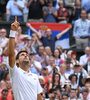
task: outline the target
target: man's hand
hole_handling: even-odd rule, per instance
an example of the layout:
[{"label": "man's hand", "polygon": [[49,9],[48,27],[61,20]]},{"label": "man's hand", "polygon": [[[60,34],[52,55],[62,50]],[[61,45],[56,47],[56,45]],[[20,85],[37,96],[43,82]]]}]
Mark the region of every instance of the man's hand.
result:
[{"label": "man's hand", "polygon": [[15,22],[11,24],[11,30],[16,31],[17,31],[18,27],[19,29],[20,24],[21,23],[17,22],[17,16],[15,16]]}]

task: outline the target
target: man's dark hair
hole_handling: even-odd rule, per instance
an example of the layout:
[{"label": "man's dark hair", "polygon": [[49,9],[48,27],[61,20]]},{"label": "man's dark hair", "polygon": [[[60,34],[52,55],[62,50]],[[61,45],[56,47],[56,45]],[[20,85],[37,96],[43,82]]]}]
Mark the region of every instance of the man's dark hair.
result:
[{"label": "man's dark hair", "polygon": [[21,50],[21,52],[20,50],[16,56],[16,60],[20,59],[19,58],[19,55],[23,52],[27,53],[27,54],[29,53],[25,50]]},{"label": "man's dark hair", "polygon": [[70,92],[72,90],[76,91],[76,89],[72,88],[71,88]]},{"label": "man's dark hair", "polygon": [[84,89],[83,88],[82,93],[84,92],[87,92],[88,94],[88,89]]}]

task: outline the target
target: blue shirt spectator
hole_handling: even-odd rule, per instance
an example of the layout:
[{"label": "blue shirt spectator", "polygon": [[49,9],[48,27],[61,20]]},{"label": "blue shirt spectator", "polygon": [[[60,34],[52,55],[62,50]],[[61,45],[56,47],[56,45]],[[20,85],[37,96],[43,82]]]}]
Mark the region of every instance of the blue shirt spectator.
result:
[{"label": "blue shirt spectator", "polygon": [[90,36],[90,22],[87,18],[84,22],[82,19],[79,19],[75,21],[74,27],[73,36],[78,38],[83,37],[85,37]]},{"label": "blue shirt spectator", "polygon": [[81,3],[84,9],[88,12],[90,12],[90,0],[81,0]]},{"label": "blue shirt spectator", "polygon": [[[12,22],[15,19],[12,17],[17,16],[18,17],[18,19],[20,19],[19,17],[21,16],[21,17],[23,17],[23,9],[24,9],[24,4],[23,1],[20,0],[11,0],[7,3],[7,6],[6,6],[7,12],[6,13],[7,13],[7,16],[9,14],[12,18],[11,19],[12,19]],[[21,21],[21,20],[18,20]],[[21,19],[22,19],[22,18]]]},{"label": "blue shirt spectator", "polygon": [[56,21],[56,17],[55,19],[56,13],[56,8],[53,7],[53,3],[51,1],[49,4],[48,2],[48,7],[44,7],[43,11],[44,13],[44,21],[46,22],[55,23]]}]

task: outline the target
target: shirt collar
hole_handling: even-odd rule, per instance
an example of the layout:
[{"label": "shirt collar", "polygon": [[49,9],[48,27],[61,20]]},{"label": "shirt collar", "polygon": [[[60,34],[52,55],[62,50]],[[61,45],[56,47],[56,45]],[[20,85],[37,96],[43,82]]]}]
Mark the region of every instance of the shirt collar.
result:
[{"label": "shirt collar", "polygon": [[19,67],[19,68],[22,72],[24,74],[32,75],[31,71],[29,69],[29,72],[25,71]]}]

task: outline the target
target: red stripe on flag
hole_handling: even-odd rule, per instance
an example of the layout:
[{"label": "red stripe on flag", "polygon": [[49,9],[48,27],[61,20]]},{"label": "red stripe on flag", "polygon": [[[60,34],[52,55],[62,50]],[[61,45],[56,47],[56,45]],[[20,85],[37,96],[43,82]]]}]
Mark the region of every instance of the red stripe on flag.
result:
[{"label": "red stripe on flag", "polygon": [[71,24],[66,24],[54,23],[34,23],[28,22],[28,24],[30,24],[35,28],[40,30],[45,28],[49,28],[53,31],[62,31],[67,28],[70,28],[71,26]]}]

